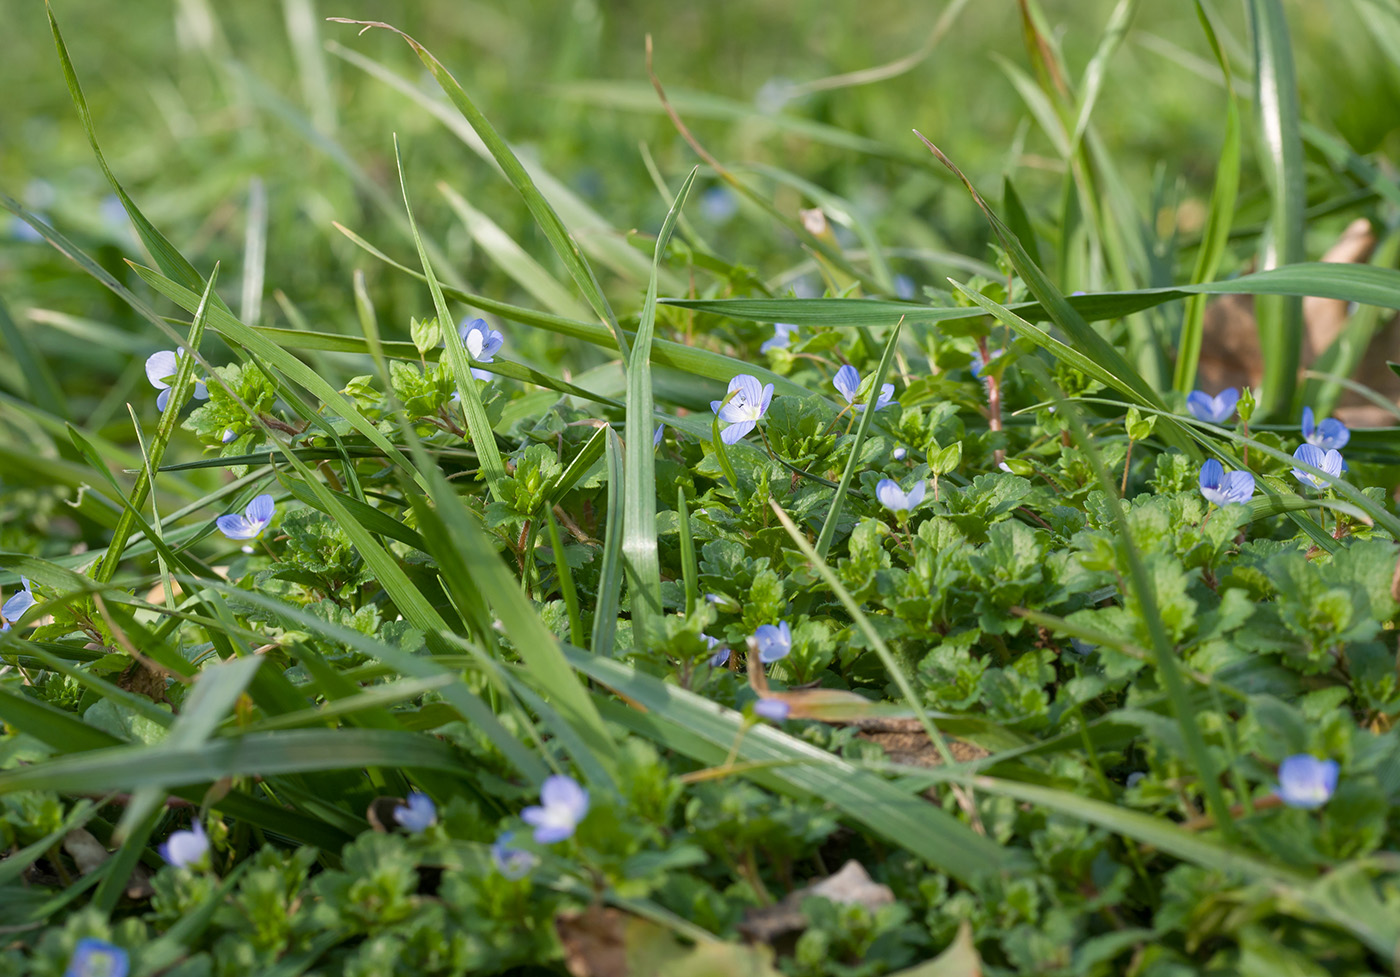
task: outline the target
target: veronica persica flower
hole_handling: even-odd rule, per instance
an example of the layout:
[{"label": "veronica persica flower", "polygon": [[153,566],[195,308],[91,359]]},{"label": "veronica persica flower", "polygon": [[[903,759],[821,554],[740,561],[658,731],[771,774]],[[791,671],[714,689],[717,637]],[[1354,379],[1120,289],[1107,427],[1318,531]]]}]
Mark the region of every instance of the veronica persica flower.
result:
[{"label": "veronica persica flower", "polygon": [[[272,495],[264,493],[253,498],[248,504],[243,514],[227,514],[216,519],[216,526],[227,538],[238,540],[255,540],[269,525],[275,514],[275,505]],[[251,546],[244,549],[251,552]]]},{"label": "veronica persica flower", "polygon": [[1301,430],[1305,441],[1324,450],[1340,450],[1348,443],[1350,435],[1349,429],[1340,421],[1333,418],[1327,418],[1315,425],[1312,407],[1305,407],[1303,411]]},{"label": "veronica persica flower", "polygon": [[393,818],[402,827],[412,833],[420,833],[437,822],[437,814],[435,804],[427,795],[413,790],[409,795],[405,803],[393,808]]},{"label": "veronica persica flower", "polygon": [[882,479],[877,485],[877,498],[882,505],[897,515],[910,512],[922,502],[926,489],[926,482],[920,479],[909,492],[905,493],[897,482],[891,479]]},{"label": "veronica persica flower", "polygon": [[893,460],[900,461],[904,460],[907,454],[907,449],[901,446],[894,449],[892,453]]},{"label": "veronica persica flower", "polygon": [[1308,754],[1295,754],[1283,760],[1278,769],[1278,786],[1276,792],[1285,805],[1305,809],[1315,809],[1325,805],[1334,792],[1338,782],[1339,766],[1335,760],[1322,760]]},{"label": "veronica persica flower", "polygon": [[[480,363],[490,363],[503,344],[504,338],[500,331],[489,328],[485,320],[478,318],[459,325],[459,337],[473,360]],[[472,368],[472,375],[479,380],[490,380],[493,374],[488,371]]]},{"label": "veronica persica flower", "polygon": [[1199,420],[1222,425],[1234,412],[1239,399],[1239,389],[1230,387],[1213,397],[1199,390],[1192,392],[1187,399],[1187,408]]},{"label": "veronica persica flower", "polygon": [[728,387],[727,401],[712,401],[711,406],[720,419],[730,425],[721,433],[721,440],[726,444],[732,445],[753,430],[757,423],[765,414],[772,400],[774,388],[772,383],[761,386],[756,377],[742,373],[732,378]]},{"label": "veronica persica flower", "polygon": [[[1297,460],[1303,462],[1321,470],[1334,477],[1340,475],[1343,465],[1342,455],[1335,449],[1324,450],[1313,444],[1303,444],[1296,449],[1293,456]],[[1295,468],[1291,471],[1299,481],[1306,485],[1321,489],[1327,486],[1327,480],[1299,468]]]},{"label": "veronica persica flower", "polygon": [[790,626],[786,621],[780,621],[778,625],[761,625],[755,630],[754,638],[760,661],[765,664],[777,661],[787,656],[792,649],[792,638]]},{"label": "veronica persica flower", "polygon": [[0,606],[0,618],[4,619],[0,626],[0,631],[9,631],[13,622],[17,621],[27,610],[35,604],[36,600],[32,593],[30,583],[27,578],[21,576],[21,589],[16,592]]},{"label": "veronica persica flower", "polygon": [[[848,364],[841,367],[833,380],[833,384],[847,402],[855,411],[864,411],[866,404],[856,403],[854,399],[861,384],[861,379],[856,369]],[[880,393],[876,401],[874,410],[878,411],[882,409],[892,401],[895,386],[891,383],[882,384]]]},{"label": "veronica persica flower", "polygon": [[653,442],[654,448],[659,446],[661,444],[663,437],[665,425],[663,424],[658,425],[654,433]]},{"label": "veronica persica flower", "polygon": [[221,442],[225,444],[232,442],[237,438],[237,434],[232,428],[226,428],[221,437]]},{"label": "veronica persica flower", "polygon": [[788,703],[782,700],[771,698],[761,698],[754,704],[754,711],[756,715],[774,722],[781,722],[786,720],[790,712],[790,707]]},{"label": "veronica persica flower", "polygon": [[94,938],[84,938],[77,943],[74,952],[64,973],[64,977],[127,977],[129,970],[129,959],[126,951],[108,942]]},{"label": "veronica persica flower", "polygon": [[195,821],[190,830],[173,831],[165,843],[159,846],[159,852],[166,861],[177,868],[198,867],[205,863],[211,845],[200,821]]},{"label": "veronica persica flower", "polygon": [[571,837],[587,813],[589,806],[589,793],[570,777],[563,775],[553,775],[546,778],[541,787],[540,805],[527,807],[521,813],[522,820],[534,827],[533,840],[540,844],[551,844]]},{"label": "veronica persica flower", "polygon": [[1225,472],[1221,463],[1215,459],[1210,459],[1203,464],[1199,477],[1200,491],[1207,501],[1219,506],[1247,502],[1254,494],[1255,480],[1251,473],[1244,471]]},{"label": "veronica persica flower", "polygon": [[[183,349],[176,351],[163,350],[153,354],[147,359],[145,366],[146,374],[153,387],[160,391],[157,400],[157,408],[163,412],[167,407],[170,394],[170,386],[179,370],[179,358],[185,354]],[[194,397],[199,400],[206,400],[210,397],[204,380],[195,379]]]},{"label": "veronica persica flower", "polygon": [[774,335],[763,343],[760,347],[760,351],[766,353],[776,349],[786,349],[790,347],[792,337],[798,330],[797,326],[784,323],[774,323]]},{"label": "veronica persica flower", "polygon": [[721,667],[728,663],[732,651],[727,647],[721,647],[721,640],[710,635],[702,635],[712,652],[707,663],[712,667]]},{"label": "veronica persica flower", "polygon": [[537,857],[529,851],[509,847],[509,843],[514,836],[512,831],[504,831],[491,846],[491,858],[498,872],[508,879],[517,880],[528,874],[538,863]]}]

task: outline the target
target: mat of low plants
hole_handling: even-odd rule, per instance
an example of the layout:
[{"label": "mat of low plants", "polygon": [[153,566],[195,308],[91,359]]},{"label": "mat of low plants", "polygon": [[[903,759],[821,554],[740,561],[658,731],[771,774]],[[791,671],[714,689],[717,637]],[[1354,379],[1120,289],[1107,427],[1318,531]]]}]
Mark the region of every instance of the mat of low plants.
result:
[{"label": "mat of low plants", "polygon": [[[1072,73],[1037,4],[1021,5],[1028,44],[1021,96],[1060,157],[1061,195],[1028,207],[1012,184],[963,175],[956,131],[913,134],[899,152],[984,221],[987,245],[916,279],[841,197],[784,172],[727,164],[711,154],[655,72],[653,98],[698,164],[650,168],[665,214],[628,235],[610,226],[480,111],[459,58],[382,24],[347,21],[314,27],[447,126],[385,139],[392,167],[364,178],[392,208],[369,229],[324,221],[348,259],[331,328],[280,300],[285,321],[260,316],[267,227],[250,220],[247,250],[228,263],[185,257],[111,166],[54,13],[58,63],[104,181],[146,255],[122,264],[10,194],[17,248],[55,251],[64,274],[108,288],[140,341],[107,349],[124,376],[95,423],[71,406],[83,383],[65,367],[81,322],[0,312],[5,527],[0,542],[0,975],[794,975],[1353,975],[1394,973],[1400,954],[1400,647],[1400,434],[1338,419],[1353,396],[1400,417],[1391,400],[1350,377],[1398,353],[1376,344],[1400,300],[1400,193],[1382,154],[1363,155],[1301,118],[1283,5],[1249,0],[1250,48],[1198,3],[1201,62],[1220,79],[1222,154],[1194,240],[1139,216],[1092,121],[1093,104],[1136,3],[1120,3],[1090,63]],[[410,141],[459,140],[494,165],[497,191],[530,227],[513,237],[446,188],[443,192],[510,287],[475,289],[426,215],[444,203],[403,166]],[[1209,301],[1251,295],[1263,366],[1257,383],[1205,384]],[[710,232],[736,215],[765,227],[794,274],[765,274],[711,245]],[[1366,218],[1377,241],[1370,261],[1318,263],[1307,220]],[[1346,320],[1328,348],[1304,350],[1304,295],[1337,302]],[[355,51],[359,32],[405,44],[424,74],[411,83]]]}]

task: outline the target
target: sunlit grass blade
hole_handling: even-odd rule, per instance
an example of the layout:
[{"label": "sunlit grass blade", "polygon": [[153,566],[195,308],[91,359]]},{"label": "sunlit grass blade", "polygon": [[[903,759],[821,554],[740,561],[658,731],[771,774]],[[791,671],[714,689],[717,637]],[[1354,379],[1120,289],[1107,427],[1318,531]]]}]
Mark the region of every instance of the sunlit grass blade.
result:
[{"label": "sunlit grass blade", "polygon": [[1106,75],[1108,64],[1121,45],[1140,4],[1140,0],[1119,0],[1114,8],[1099,40],[1098,46],[1085,71],[1077,116],[1070,137],[1070,144],[1077,147],[1087,128]]},{"label": "sunlit grass blade", "polygon": [[623,512],[625,492],[624,483],[624,449],[615,431],[606,427],[607,506],[604,521],[604,543],[601,555],[600,574],[595,603],[590,649],[596,655],[611,657],[614,651],[623,575],[622,560]]},{"label": "sunlit grass blade", "polygon": [[611,307],[591,268],[584,259],[570,233],[551,205],[539,191],[530,175],[506,143],[446,67],[420,43],[399,29],[383,22],[359,21],[336,17],[330,20],[368,28],[375,27],[390,30],[403,38],[486,145],[504,174],[520,195],[555,252],[595,313],[611,330],[621,352],[626,358],[628,347]]},{"label": "sunlit grass blade", "polygon": [[[648,286],[628,364],[625,433],[624,500],[622,552],[631,582],[630,589],[635,646],[644,646],[661,614],[660,573],[656,527],[655,449],[653,444],[654,402],[650,361],[657,305],[657,277],[654,271]],[[656,238],[653,268],[661,267],[678,218],[696,178],[698,168],[692,169],[680,188]]]},{"label": "sunlit grass blade", "polygon": [[[1249,0],[1248,9],[1253,37],[1258,145],[1271,200],[1269,227],[1260,247],[1260,267],[1266,271],[1305,260],[1304,219],[1306,188],[1297,85],[1286,16],[1281,0]],[[1295,298],[1264,298],[1255,301],[1255,312],[1264,364],[1258,421],[1282,421],[1296,413],[1293,402],[1302,350],[1303,327],[1301,302]]]},{"label": "sunlit grass blade", "polygon": [[[1205,226],[1191,279],[1193,283],[1209,281],[1216,273],[1227,248],[1240,177],[1241,124],[1231,85],[1229,62],[1221,48],[1207,8],[1198,1],[1197,12],[1205,34],[1226,81],[1226,129]],[[1173,382],[1174,390],[1184,395],[1194,390],[1202,343],[1206,298],[1204,294],[1196,294],[1187,299],[1177,351]]]}]

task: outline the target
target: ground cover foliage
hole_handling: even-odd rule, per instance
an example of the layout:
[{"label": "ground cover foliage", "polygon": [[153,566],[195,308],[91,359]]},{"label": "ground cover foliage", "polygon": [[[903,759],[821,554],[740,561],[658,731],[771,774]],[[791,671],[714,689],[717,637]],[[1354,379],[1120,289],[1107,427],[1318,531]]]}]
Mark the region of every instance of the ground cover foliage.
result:
[{"label": "ground cover foliage", "polygon": [[[1330,417],[1399,299],[1393,123],[1356,93],[1392,100],[1400,73],[1400,17],[1372,0],[1337,7],[1348,57],[1330,60],[1311,8],[1263,0],[1152,12],[1131,0],[1071,14],[1028,2],[991,15],[956,0],[931,17],[917,55],[858,76],[787,82],[874,63],[874,38],[808,12],[842,39],[815,69],[755,40],[772,81],[741,99],[684,90],[719,80],[706,54],[718,27],[679,13],[651,46],[628,34],[621,78],[507,98],[529,67],[569,83],[624,45],[600,10],[471,7],[473,30],[433,7],[392,26],[320,20],[343,11],[290,0],[274,12],[180,4],[173,64],[143,76],[155,115],[114,129],[113,68],[75,6],[56,5],[12,64],[66,83],[35,97],[29,147],[0,149],[9,237],[0,248],[0,505],[0,974],[1247,974],[1392,974],[1400,947],[1398,624],[1400,597],[1397,437],[1392,429],[1349,430]],[[1208,299],[1253,295],[1264,361],[1258,390],[1197,392]],[[911,81],[943,51],[952,67],[999,81],[983,128],[910,112]],[[1300,374],[1304,295],[1352,303],[1343,333]],[[1369,264],[1311,262],[1358,216],[1379,239]],[[784,15],[758,3],[729,27],[740,50]],[[971,50],[999,28],[1014,40],[990,58]],[[1152,76],[1160,82],[1135,106],[1121,86]],[[149,51],[164,34],[136,29],[129,50]],[[283,65],[249,38],[278,35]]]}]

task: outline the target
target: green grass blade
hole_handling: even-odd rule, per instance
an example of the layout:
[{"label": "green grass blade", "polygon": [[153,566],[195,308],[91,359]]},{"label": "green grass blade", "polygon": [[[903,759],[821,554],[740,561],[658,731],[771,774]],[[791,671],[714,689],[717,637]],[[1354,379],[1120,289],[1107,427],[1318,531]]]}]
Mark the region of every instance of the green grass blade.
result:
[{"label": "green grass blade", "polygon": [[[1249,0],[1248,7],[1254,42],[1256,106],[1260,155],[1271,199],[1269,229],[1261,247],[1260,267],[1266,271],[1305,260],[1304,217],[1306,190],[1302,142],[1300,134],[1298,92],[1286,17],[1281,0]],[[1264,298],[1254,304],[1264,362],[1262,389],[1257,417],[1260,422],[1285,420],[1296,413],[1293,402],[1301,357],[1303,327],[1301,302],[1295,298]]]},{"label": "green grass blade", "polygon": [[412,37],[387,23],[370,21],[359,21],[336,17],[329,20],[368,28],[377,27],[396,33],[407,42],[455,106],[467,120],[486,145],[508,180],[521,196],[540,228],[588,303],[602,322],[608,326],[625,358],[627,354],[627,343],[609,303],[591,268],[585,260],[572,236],[546,198],[542,195],[528,172],[482,112],[477,107],[454,77],[436,57]]},{"label": "green grass blade", "polygon": [[470,205],[463,196],[444,182],[438,182],[437,188],[461,220],[472,239],[492,262],[544,307],[556,314],[576,320],[587,320],[590,310],[576,298],[574,293],[561,285],[510,236],[485,214]]},{"label": "green grass blade", "polygon": [[[977,833],[935,805],[917,799],[879,777],[855,767],[808,742],[760,724],[748,730],[738,745],[735,761],[781,764],[766,767],[761,780],[785,792],[831,804],[846,817],[956,878],[967,882],[984,872],[1013,869],[1021,860],[1020,855]],[[709,765],[719,765],[734,742],[744,721],[740,714],[623,663],[570,648],[565,651],[575,668],[646,709],[645,713],[619,706],[607,710],[610,716],[653,739]]]},{"label": "green grass blade", "polygon": [[455,376],[461,404],[464,411],[473,446],[477,453],[483,474],[493,497],[499,501],[506,473],[505,466],[495,441],[495,436],[484,408],[468,356],[428,257],[413,214],[397,138],[394,142],[396,164],[407,217],[431,295],[450,365]]},{"label": "green grass blade", "polygon": [[608,495],[599,581],[596,599],[590,649],[596,655],[611,657],[614,651],[623,575],[622,566],[622,550],[624,479],[624,449],[615,431],[608,427],[606,445]]},{"label": "green grass blade", "polygon": [[[830,507],[819,534],[814,550],[821,560],[826,558],[835,535],[845,498],[861,464],[860,450],[872,426],[876,411],[868,408],[861,415],[847,464],[833,496]],[[885,344],[868,399],[870,404],[874,404],[892,364],[901,333],[902,323],[896,323]]]},{"label": "green grass blade", "polygon": [[699,572],[687,498],[683,484],[677,488],[677,504],[679,544],[685,599],[685,612],[687,616],[694,612],[699,600],[698,578]]},{"label": "green grass blade", "polygon": [[109,582],[114,575],[135,524],[136,514],[144,504],[151,490],[151,473],[158,469],[166,447],[179,422],[181,411],[193,392],[196,361],[219,271],[217,263],[197,306],[188,339],[183,347],[188,354],[180,357],[176,379],[170,386],[170,395],[148,452],[148,464],[141,468],[130,496],[130,505],[120,517],[107,550],[93,576],[100,582]]},{"label": "green grass blade", "polygon": [[[657,626],[661,613],[660,572],[656,524],[655,448],[653,444],[654,400],[650,362],[657,304],[657,276],[654,270],[650,279],[628,365],[625,434],[623,529],[622,552],[631,580],[630,588],[635,647],[642,647]],[[661,267],[674,228],[699,170],[693,167],[681,186],[657,236],[653,262],[654,269]]]},{"label": "green grass blade", "polygon": [[551,509],[546,507],[545,514],[560,593],[565,602],[570,628],[570,641],[580,647],[586,639],[577,591],[573,578],[572,570],[568,563],[557,522]]},{"label": "green grass blade", "polygon": [[1115,6],[1100,38],[1098,46],[1085,71],[1079,109],[1070,139],[1071,145],[1077,147],[1086,131],[1104,81],[1109,63],[1127,35],[1129,27],[1140,4],[1140,0],[1120,0]]},{"label": "green grass blade", "polygon": [[[1241,124],[1231,84],[1229,63],[1222,50],[1206,7],[1197,0],[1197,11],[1205,34],[1226,81],[1226,130],[1204,231],[1191,279],[1192,283],[1208,281],[1216,274],[1227,247],[1240,178]],[[1173,381],[1174,389],[1184,395],[1194,390],[1203,336],[1206,296],[1199,294],[1188,297],[1178,346]]]},{"label": "green grass blade", "polygon": [[24,386],[24,391],[37,407],[58,418],[69,420],[69,409],[64,395],[47,363],[35,345],[13,320],[4,301],[0,299],[0,337],[13,360]]}]

